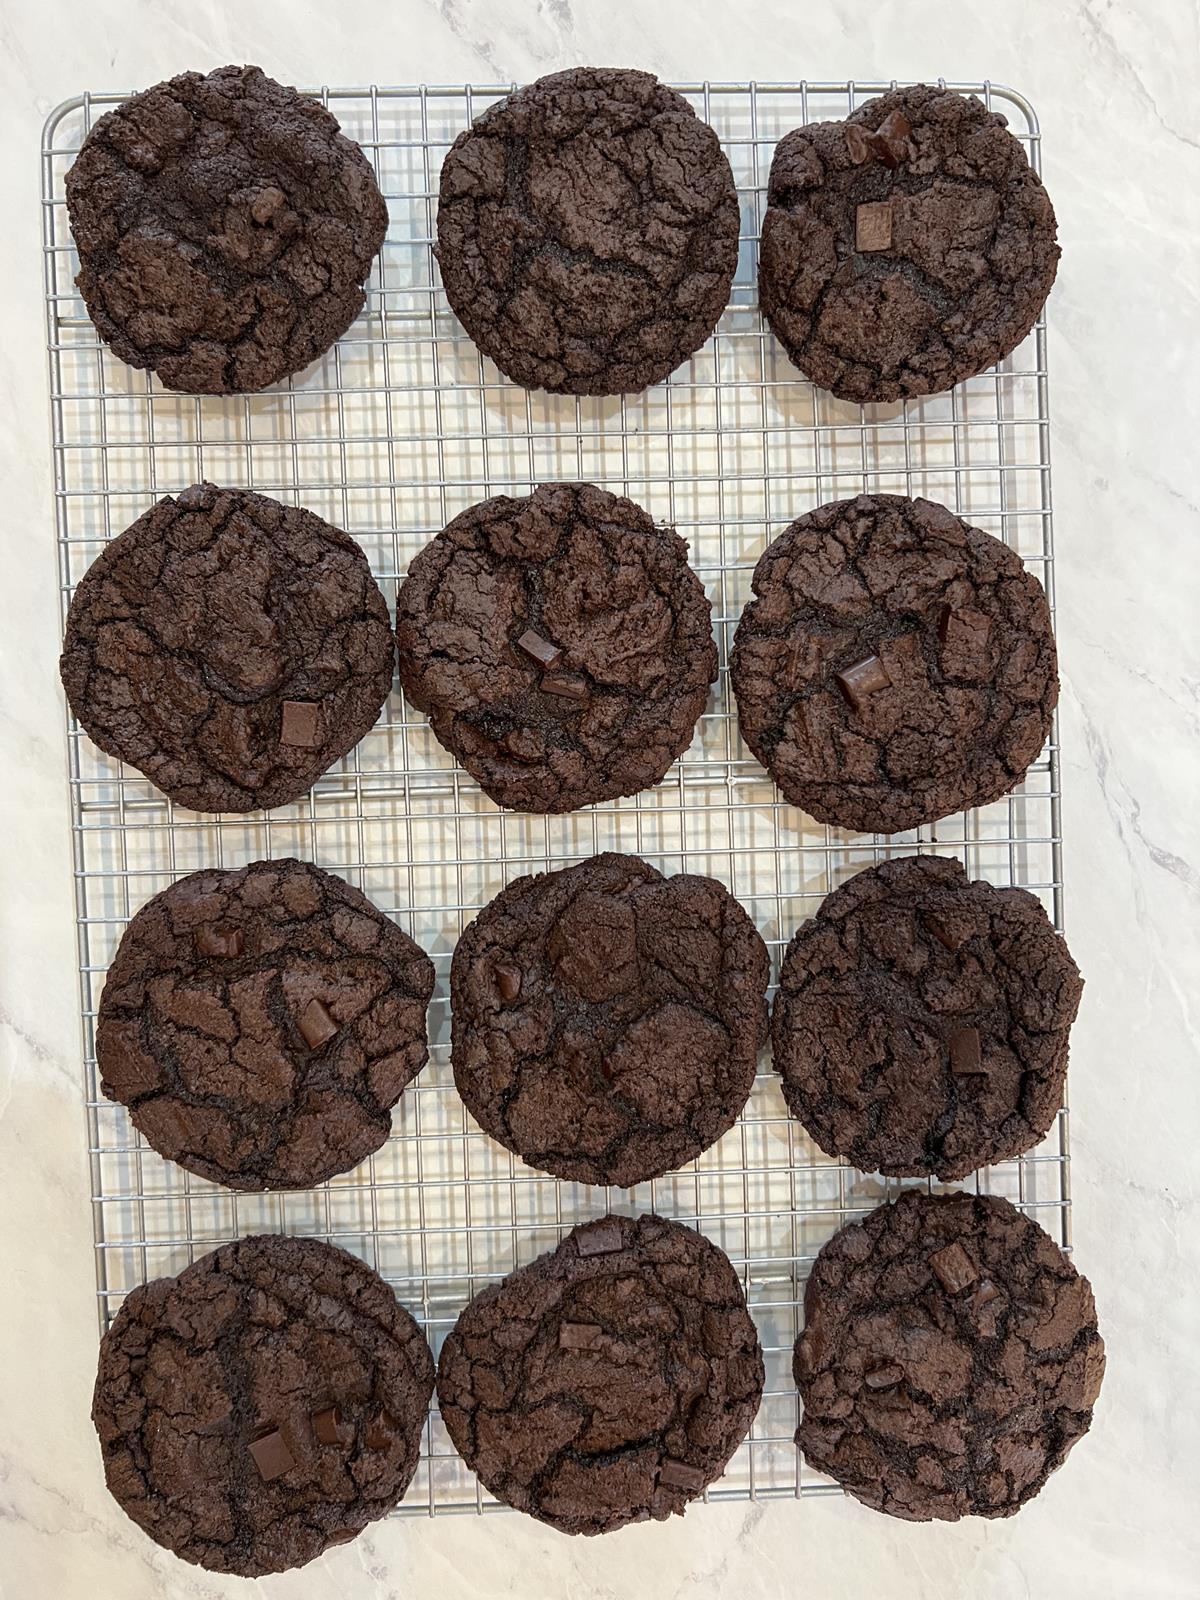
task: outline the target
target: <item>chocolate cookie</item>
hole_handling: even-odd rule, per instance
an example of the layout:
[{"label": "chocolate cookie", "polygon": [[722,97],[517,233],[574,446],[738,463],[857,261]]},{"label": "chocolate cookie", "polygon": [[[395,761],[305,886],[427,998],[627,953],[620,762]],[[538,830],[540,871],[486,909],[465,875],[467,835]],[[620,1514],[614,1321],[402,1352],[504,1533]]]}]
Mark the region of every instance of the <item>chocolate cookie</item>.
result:
[{"label": "chocolate cookie", "polygon": [[795,1438],[811,1466],[836,1478],[851,1495],[876,1510],[914,1521],[1010,1516],[1036,1494],[1090,1425],[1106,1362],[1090,1287],[1044,1230],[1002,1198],[959,1193],[937,1196],[912,1191],[836,1234],[819,1252],[805,1289],[805,1329],[795,1347],[794,1369],[805,1411]]},{"label": "chocolate cookie", "polygon": [[1069,1035],[1083,987],[1077,967],[1038,899],[1024,890],[970,881],[956,859],[925,856],[891,860],[857,874],[825,899],[816,916],[798,928],[785,954],[772,1016],[774,1058],[788,1105],[823,1150],[869,1172],[956,1180],[982,1166],[1020,1155],[1044,1137],[1062,1103]]},{"label": "chocolate cookie", "polygon": [[317,100],[276,83],[256,67],[228,66],[207,74],[185,73],[133,97],[97,120],[66,177],[66,202],[81,265],[76,282],[98,332],[120,358],[136,368],[150,368],[171,390],[218,395],[258,390],[304,368],[331,347],[357,316],[365,301],[363,286],[387,228],[387,210],[368,160]]},{"label": "chocolate cookie", "polygon": [[940,392],[996,363],[1028,335],[1054,282],[1059,256],[1055,216],[1048,195],[1002,116],[988,111],[977,98],[919,85],[898,90],[864,104],[845,121],[812,124],[793,130],[779,143],[772,162],[760,250],[759,287],[763,313],[794,363],[817,384],[852,402],[888,401]]},{"label": "chocolate cookie", "polygon": [[709,878],[683,874],[667,879],[635,856],[601,854],[565,870],[520,878],[503,890],[466,929],[455,950],[451,975],[454,1077],[466,1106],[491,1136],[541,1170],[584,1183],[629,1186],[675,1169],[704,1151],[732,1126],[751,1092],[758,1050],[766,1035],[767,949],[746,912],[721,884]]},{"label": "chocolate cookie", "polygon": [[356,542],[312,513],[245,490],[224,490],[206,482],[159,501],[105,548],[79,583],[69,610],[60,669],[70,708],[97,746],[142,772],[178,804],[204,812],[243,812],[278,807],[296,799],[370,731],[391,687],[395,648],[386,603]]},{"label": "chocolate cookie", "polygon": [[737,629],[730,667],[742,735],[789,801],[820,821],[855,832],[896,833],[999,798],[1015,787],[1044,747],[1058,695],[1056,651],[1045,592],[1014,551],[931,501],[892,495],[864,496],[818,508],[795,521],[761,556],[752,579],[755,598],[745,607]]},{"label": "chocolate cookie", "polygon": [[611,1215],[575,1229],[553,1250],[479,1294],[463,1311],[441,1350],[437,1383],[440,1412],[455,1446],[490,1491],[504,1502],[570,1534],[595,1534],[679,1512],[719,1476],[754,1421],[765,1379],[761,1348],[739,1281],[727,1257],[703,1236],[684,1226],[650,1215],[635,1219]]},{"label": "chocolate cookie", "polygon": [[127,1296],[101,1345],[92,1416],[101,1444],[107,1487],[127,1514],[157,1543],[209,1570],[253,1577],[304,1565],[330,1547],[351,1539],[400,1501],[415,1472],[434,1376],[430,1352],[420,1328],[380,1278],[359,1259],[317,1240],[278,1235],[246,1238],[205,1255],[177,1276],[149,1282]]},{"label": "chocolate cookie", "polygon": [[709,601],[686,559],[687,545],[673,530],[657,527],[641,507],[590,485],[544,484],[528,498],[495,497],[465,510],[415,558],[398,595],[397,617],[401,681],[412,704],[429,715],[434,733],[498,805],[531,812],[558,813],[637,792],[656,784],[689,744],[718,668]]},{"label": "chocolate cookie", "polygon": [[729,164],[715,134],[682,97],[645,72],[580,68],[543,77],[488,108],[454,143],[441,169],[436,252],[448,301],[477,345],[509,377],[527,388],[594,396],[638,392],[664,378],[708,339],[725,308],[738,258],[739,205]]},{"label": "chocolate cookie", "polygon": [[433,986],[433,964],[410,938],[345,881],[303,861],[258,861],[238,871],[205,870],[182,878],[144,905],[127,926],[106,981],[98,1013],[96,1051],[103,1094],[127,1106],[135,1126],[159,1153],[213,1181],[244,1190],[307,1188],[358,1164],[389,1137],[390,1109],[427,1060],[426,1012]]}]

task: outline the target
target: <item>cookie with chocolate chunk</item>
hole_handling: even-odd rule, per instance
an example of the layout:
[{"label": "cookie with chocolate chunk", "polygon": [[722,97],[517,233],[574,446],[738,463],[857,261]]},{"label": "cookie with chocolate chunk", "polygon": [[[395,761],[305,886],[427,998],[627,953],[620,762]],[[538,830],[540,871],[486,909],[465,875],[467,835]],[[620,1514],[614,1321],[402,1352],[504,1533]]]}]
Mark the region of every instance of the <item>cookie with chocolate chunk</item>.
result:
[{"label": "cookie with chocolate chunk", "polygon": [[533,1166],[578,1182],[630,1186],[679,1167],[705,1150],[733,1125],[752,1088],[758,1050],[766,1035],[767,949],[747,913],[719,882],[689,873],[666,878],[636,857],[604,853],[565,870],[520,878],[507,886],[465,930],[455,950],[451,976],[454,1078],[465,1104],[486,1131]]},{"label": "cookie with chocolate chunk", "polygon": [[857,1500],[889,1515],[916,1521],[1010,1516],[1037,1493],[1089,1426],[1104,1374],[1105,1354],[1090,1286],[1041,1227],[1001,1198],[980,1195],[910,1192],[836,1234],[820,1251],[805,1287],[805,1328],[795,1347],[794,1372],[804,1409],[796,1439],[810,1466],[833,1477]]},{"label": "cookie with chocolate chunk", "polygon": [[572,1230],[557,1248],[483,1291],[464,1309],[441,1351],[437,1381],[440,1414],[458,1451],[496,1498],[568,1534],[601,1534],[633,1522],[677,1514],[721,1474],[750,1427],[761,1399],[765,1373],[760,1345],[737,1275],[724,1253],[692,1228],[651,1215],[633,1218],[611,1215]]},{"label": "cookie with chocolate chunk", "polygon": [[399,1503],[414,1474],[435,1373],[429,1348],[418,1325],[380,1278],[361,1260],[318,1240],[275,1235],[245,1238],[204,1255],[176,1277],[153,1280],[129,1293],[102,1341],[92,1409],[109,1490],[125,1512],[157,1543],[207,1570],[254,1577],[302,1566],[333,1546],[348,1542]]},{"label": "cookie with chocolate chunk", "polygon": [[499,806],[555,814],[634,793],[657,783],[689,744],[718,669],[709,602],[687,559],[687,545],[673,530],[657,526],[640,506],[590,485],[543,484],[528,498],[495,497],[465,510],[414,559],[397,598],[400,679],[412,704],[428,713],[435,735]]},{"label": "cookie with chocolate chunk", "polygon": [[847,1159],[861,1170],[950,1180],[1029,1150],[1047,1133],[1062,1103],[1069,1035],[1084,986],[1077,967],[1036,895],[968,879],[958,860],[924,855],[891,860],[857,874],[827,897],[814,917],[799,927],[785,954],[772,1016],[774,1060],[789,1108],[826,1153]]},{"label": "cookie with chocolate chunk", "polygon": [[578,68],[541,78],[486,109],[446,155],[440,179],[436,251],[448,300],[475,343],[506,375],[527,388],[588,395],[636,393],[666,377],[711,335],[725,307],[738,260],[739,207],[731,170],[715,133],[681,96],[644,71]]},{"label": "cookie with chocolate chunk", "polygon": [[259,390],[311,364],[345,332],[365,303],[364,283],[385,236],[388,212],[368,159],[317,99],[275,82],[256,67],[227,66],[204,75],[190,71],[137,94],[97,120],[66,177],[66,200],[80,262],[77,284],[99,335],[124,362],[154,371],[168,388],[189,393],[222,394]]},{"label": "cookie with chocolate chunk", "polygon": [[107,977],[98,1012],[96,1051],[103,1094],[128,1107],[133,1124],[160,1154],[215,1182],[243,1190],[304,1189],[357,1165],[389,1137],[392,1107],[427,1059],[426,1012],[433,985],[433,964],[412,940],[349,884],[309,863],[288,859],[256,862],[236,871],[206,870],[182,878],[144,905],[127,926]]},{"label": "cookie with chocolate chunk", "polygon": [[242,812],[271,809],[295,800],[370,731],[391,688],[395,647],[386,602],[356,541],[310,512],[246,490],[201,483],[156,503],[104,549],[79,582],[68,615],[59,669],[71,709],[97,746],[140,771],[176,803],[201,812]]},{"label": "cookie with chocolate chunk", "polygon": [[896,90],[862,105],[845,121],[815,123],[793,130],[779,143],[772,161],[760,249],[759,286],[762,312],[794,363],[818,385],[849,401],[886,402],[943,391],[998,362],[1028,335],[1054,282],[1059,256],[1054,209],[1019,140],[976,98],[925,85]]},{"label": "cookie with chocolate chunk", "polygon": [[730,671],[742,735],[789,801],[820,821],[856,832],[896,833],[999,798],[1015,787],[1040,753],[1050,730],[1059,687],[1055,645],[1046,593],[1013,550],[932,501],[878,493],[823,506],[798,519],[763,552],[752,578],[754,597],[745,607],[735,635]]}]

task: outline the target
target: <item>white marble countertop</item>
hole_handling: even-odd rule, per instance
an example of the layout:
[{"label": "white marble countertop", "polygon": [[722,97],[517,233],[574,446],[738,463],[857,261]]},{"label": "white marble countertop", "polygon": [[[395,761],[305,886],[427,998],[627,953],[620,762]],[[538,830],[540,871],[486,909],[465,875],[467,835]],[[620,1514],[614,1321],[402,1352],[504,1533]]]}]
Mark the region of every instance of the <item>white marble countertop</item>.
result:
[{"label": "white marble countertop", "polygon": [[173,1560],[128,1523],[105,1492],[89,1413],[97,1324],[76,1004],[42,321],[37,139],[48,110],[83,89],[142,87],[185,68],[254,60],[287,82],[508,81],[579,63],[639,65],[668,78],[988,77],[1020,88],[1037,107],[1065,255],[1050,307],[1067,897],[1070,940],[1089,984],[1072,1043],[1072,1184],[1076,1257],[1095,1287],[1110,1364],[1093,1431],[1037,1500],[1008,1522],[909,1527],[839,1499],[695,1509],[675,1524],[635,1527],[602,1541],[571,1541],[516,1516],[387,1522],[318,1565],[257,1586],[273,1597],[626,1597],[755,1596],[1120,1597],[1151,1600],[1200,1595],[1195,1327],[1200,1308],[1196,1241],[1200,1094],[1194,1003],[1200,967],[1199,715],[1200,570],[1193,364],[1200,353],[1200,139],[1193,110],[1200,23],[1194,0],[875,0],[800,7],[782,0],[359,0],[341,7],[304,0],[8,0],[0,15],[0,305],[0,476],[6,505],[0,627],[0,1219],[6,1305],[0,1323],[0,1587],[5,1600],[167,1600],[251,1592]]}]

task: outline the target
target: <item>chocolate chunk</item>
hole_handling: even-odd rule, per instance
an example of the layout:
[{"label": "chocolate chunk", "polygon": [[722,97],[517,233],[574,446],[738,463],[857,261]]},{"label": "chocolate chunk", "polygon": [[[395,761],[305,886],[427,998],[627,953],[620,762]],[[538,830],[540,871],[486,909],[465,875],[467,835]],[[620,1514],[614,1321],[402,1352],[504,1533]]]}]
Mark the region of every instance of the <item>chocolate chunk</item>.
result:
[{"label": "chocolate chunk", "polygon": [[346,1445],[353,1442],[355,1431],[353,1426],[343,1418],[340,1408],[334,1405],[313,1413],[311,1417],[311,1422],[314,1435],[321,1444],[330,1445]]},{"label": "chocolate chunk", "polygon": [[929,1265],[947,1292],[956,1296],[977,1279],[978,1273],[967,1252],[958,1241],[954,1241],[929,1256]]},{"label": "chocolate chunk", "polygon": [[983,1061],[979,1030],[974,1027],[962,1027],[951,1032],[948,1043],[951,1071],[957,1075],[967,1075],[986,1074],[987,1068]]},{"label": "chocolate chunk", "polygon": [[876,252],[890,249],[892,241],[892,205],[890,201],[862,203],[857,206],[855,220],[855,248],[862,252]]},{"label": "chocolate chunk", "polygon": [[557,673],[544,675],[541,680],[541,688],[545,692],[577,701],[586,701],[589,697],[589,690],[587,682],[583,677],[575,674]]},{"label": "chocolate chunk", "polygon": [[244,950],[244,935],[241,928],[203,927],[196,930],[194,937],[194,945],[197,952],[201,957],[212,958],[233,958],[242,955]]},{"label": "chocolate chunk", "polygon": [[872,152],[871,136],[858,124],[847,122],[845,126],[845,140],[848,153],[853,164],[862,166]]},{"label": "chocolate chunk", "polygon": [[310,1001],[301,1015],[298,1024],[301,1035],[311,1050],[316,1050],[339,1032],[339,1026],[323,1003],[315,998]]},{"label": "chocolate chunk", "polygon": [[388,1449],[396,1436],[396,1425],[393,1419],[386,1411],[382,1411],[368,1423],[364,1433],[364,1443],[367,1449],[374,1451],[383,1451]]},{"label": "chocolate chunk", "polygon": [[937,630],[939,642],[943,644],[947,641],[953,610],[949,604],[944,604],[941,608],[938,619]]},{"label": "chocolate chunk", "polygon": [[891,681],[879,656],[872,655],[835,674],[836,680],[844,696],[852,706],[859,707],[865,699],[875,692],[890,686]]},{"label": "chocolate chunk", "polygon": [[864,1383],[867,1388],[874,1391],[880,1391],[892,1388],[899,1384],[904,1376],[903,1369],[893,1361],[876,1366],[864,1374]]},{"label": "chocolate chunk", "polygon": [[982,1278],[967,1302],[977,1331],[982,1337],[994,1337],[998,1329],[999,1321],[1004,1309],[1004,1296],[1000,1288],[988,1278]]},{"label": "chocolate chunk", "polygon": [[285,1474],[297,1463],[282,1434],[278,1431],[273,1431],[249,1443],[249,1451],[264,1482],[269,1482]]},{"label": "chocolate chunk", "polygon": [[503,962],[493,969],[497,988],[502,999],[510,1002],[519,996],[522,983],[522,972],[518,967]]},{"label": "chocolate chunk", "polygon": [[873,146],[879,159],[885,166],[894,169],[912,153],[909,139],[912,129],[908,120],[898,108],[892,110],[880,124],[873,136]]},{"label": "chocolate chunk", "polygon": [[957,951],[965,943],[968,936],[962,923],[956,926],[935,913],[926,913],[922,919],[923,925],[928,933],[952,953]]},{"label": "chocolate chunk", "polygon": [[562,650],[531,628],[527,628],[516,640],[517,647],[533,661],[546,668],[552,669],[558,665],[562,658]]},{"label": "chocolate chunk", "polygon": [[318,727],[319,707],[315,702],[283,701],[282,706],[280,744],[312,749],[318,742]]},{"label": "chocolate chunk", "polygon": [[663,1460],[659,1475],[659,1483],[671,1487],[676,1487],[694,1492],[704,1487],[708,1476],[702,1469],[672,1458]]},{"label": "chocolate chunk", "polygon": [[590,1349],[597,1344],[602,1334],[602,1328],[596,1324],[565,1322],[560,1325],[558,1341],[559,1349]]},{"label": "chocolate chunk", "polygon": [[615,1218],[606,1218],[599,1222],[576,1230],[575,1237],[578,1252],[580,1256],[585,1257],[616,1252],[623,1248],[623,1239],[620,1221]]}]

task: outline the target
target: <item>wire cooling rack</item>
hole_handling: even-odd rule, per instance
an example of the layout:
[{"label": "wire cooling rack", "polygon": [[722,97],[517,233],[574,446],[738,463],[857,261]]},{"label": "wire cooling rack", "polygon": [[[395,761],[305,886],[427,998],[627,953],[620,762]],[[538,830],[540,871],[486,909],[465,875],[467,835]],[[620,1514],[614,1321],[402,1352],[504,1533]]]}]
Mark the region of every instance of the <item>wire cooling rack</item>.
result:
[{"label": "wire cooling rack", "polygon": [[[972,876],[1033,889],[1062,928],[1057,737],[1008,799],[887,841],[837,833],[788,806],[739,740],[726,671],[730,639],[763,546],[805,509],[866,490],[937,498],[1015,547],[1054,597],[1044,323],[1000,368],[934,398],[861,408],[814,389],[789,363],[757,314],[756,247],[773,145],[795,124],[839,116],[891,83],[680,85],[728,151],[742,202],[741,254],[730,303],[713,338],[665,384],[624,400],[526,394],[480,357],[448,309],[431,252],[440,161],[459,130],[512,86],[328,89],[319,94],[374,162],[391,216],[363,317],[319,364],[272,392],[224,399],[177,396],[117,360],[98,342],[77,292],[62,180],[94,118],[125,96],[86,94],[51,114],[41,155],[57,541],[63,606],[99,550],[157,498],[203,477],[305,504],[359,539],[390,602],[412,556],[459,511],[491,493],[527,493],[539,480],[590,480],[629,495],[681,531],[712,600],[722,673],[690,749],[654,790],[562,818],[501,813],[448,757],[396,688],[375,730],[302,801],[265,815],[214,818],[182,811],[67,722],[86,1104],[101,1329],[130,1289],[242,1234],[279,1230],[328,1238],[371,1262],[424,1324],[435,1350],[469,1296],[607,1208],[651,1210],[695,1224],[726,1250],[742,1276],[767,1356],[767,1393],[751,1434],[708,1499],[761,1498],[836,1491],[801,1462],[792,1440],[798,1408],[789,1366],[806,1272],[825,1239],[899,1187],[826,1158],[788,1115],[766,1058],[738,1125],[687,1169],[629,1191],[601,1191],[539,1175],[481,1133],[457,1098],[449,1065],[448,963],[461,928],[509,879],[611,849],[638,853],[665,872],[691,870],[720,878],[749,909],[777,961],[795,927],[848,875],[887,856],[929,850],[960,858]],[[184,872],[294,853],[344,875],[413,935],[436,961],[430,1064],[402,1098],[389,1142],[363,1165],[311,1192],[265,1196],[232,1193],[193,1176],[151,1152],[96,1087],[93,1025],[106,969],[130,913]],[[981,1172],[970,1183],[1012,1199],[1068,1245],[1066,1110],[1037,1151]],[[403,1511],[431,1514],[496,1508],[453,1449],[434,1410]],[[1033,108],[1010,88],[956,83],[1005,113],[1038,169],[1040,136]]]}]

